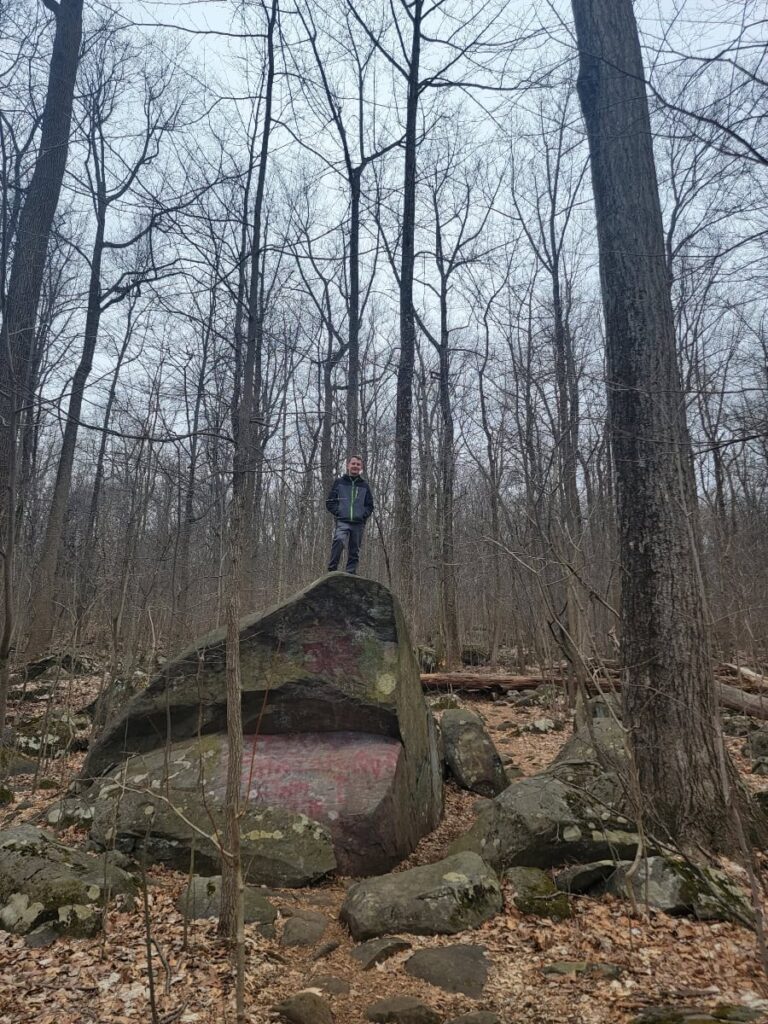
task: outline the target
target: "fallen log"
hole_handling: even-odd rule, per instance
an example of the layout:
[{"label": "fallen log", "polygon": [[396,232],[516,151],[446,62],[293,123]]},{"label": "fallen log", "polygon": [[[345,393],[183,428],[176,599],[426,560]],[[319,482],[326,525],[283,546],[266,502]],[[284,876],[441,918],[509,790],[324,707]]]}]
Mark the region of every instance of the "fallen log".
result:
[{"label": "fallen log", "polygon": [[[422,686],[426,689],[436,689],[451,688],[455,690],[475,691],[494,693],[527,689],[546,684],[563,685],[565,681],[560,677],[540,675],[518,676],[498,676],[467,673],[431,673],[421,675]],[[750,694],[735,686],[716,680],[716,685],[720,704],[725,708],[762,720],[768,720],[768,696]],[[599,681],[601,689],[610,690],[618,690],[620,685],[618,680],[612,678]]]},{"label": "fallen log", "polygon": [[729,663],[722,663],[719,667],[720,672],[725,672],[732,676],[736,676],[740,681],[739,686],[745,690],[760,691],[768,688],[768,678],[761,674],[745,667]]},{"label": "fallen log", "polygon": [[562,679],[541,674],[531,675],[486,675],[474,673],[446,672],[421,674],[421,681],[423,686],[428,689],[437,689],[450,688],[458,690],[476,690],[501,692],[534,688],[547,683],[561,684]]},{"label": "fallen log", "polygon": [[750,694],[739,688],[722,682],[716,681],[720,704],[724,707],[761,720],[768,720],[768,696]]}]

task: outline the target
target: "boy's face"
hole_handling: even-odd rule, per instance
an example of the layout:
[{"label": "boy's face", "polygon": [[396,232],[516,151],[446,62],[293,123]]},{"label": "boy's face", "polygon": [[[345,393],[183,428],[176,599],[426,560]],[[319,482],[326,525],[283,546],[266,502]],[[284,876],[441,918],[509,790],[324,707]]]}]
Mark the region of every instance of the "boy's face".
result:
[{"label": "boy's face", "polygon": [[358,457],[354,457],[349,460],[347,465],[348,473],[352,476],[357,476],[361,475],[363,468],[363,463]]}]

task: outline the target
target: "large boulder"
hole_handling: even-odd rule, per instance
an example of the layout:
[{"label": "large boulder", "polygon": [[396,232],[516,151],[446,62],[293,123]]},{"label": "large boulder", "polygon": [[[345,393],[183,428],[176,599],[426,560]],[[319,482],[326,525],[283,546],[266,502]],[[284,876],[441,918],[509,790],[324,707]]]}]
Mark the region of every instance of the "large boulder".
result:
[{"label": "large boulder", "polygon": [[499,882],[495,874],[475,853],[462,853],[428,865],[361,881],[350,888],[341,910],[340,919],[348,926],[353,938],[358,941],[400,932],[429,935],[452,934],[477,927],[500,911],[503,903]]},{"label": "large boulder", "polygon": [[[302,815],[330,833],[338,869],[354,875],[385,872],[405,857],[438,822],[442,811],[442,783],[434,721],[423,700],[417,665],[402,614],[392,594],[379,583],[343,574],[329,574],[268,613],[242,620],[240,638],[243,728],[242,795],[246,805],[243,833],[265,833],[265,828],[249,825],[249,816],[266,814]],[[107,726],[86,759],[83,776],[92,779],[107,772],[113,788],[93,827],[95,840],[134,843],[141,837],[160,851],[173,844],[173,862],[187,866],[193,833],[198,849],[205,848],[212,822],[221,818],[226,774],[226,638],[223,629],[206,637],[172,661]],[[250,877],[277,884],[304,884],[254,872]],[[173,813],[180,790],[184,790],[187,814]],[[254,863],[267,836],[258,835],[251,846]],[[152,836],[162,818],[158,844]],[[124,781],[131,778],[128,800]]]},{"label": "large boulder", "polygon": [[481,809],[471,829],[452,844],[448,852],[475,851],[498,871],[517,866],[548,868],[568,862],[583,862],[618,856],[622,858],[634,857],[639,840],[629,820],[622,774],[625,768],[622,728],[610,718],[593,720],[589,729],[571,737],[553,763],[539,774],[515,782]]},{"label": "large boulder", "polygon": [[444,746],[444,759],[449,772],[461,787],[485,797],[494,797],[508,787],[509,783],[503,764],[494,744],[479,716],[465,709],[449,709],[443,713],[440,723],[440,730]]},{"label": "large boulder", "polygon": [[[223,836],[227,754],[227,736],[218,734],[132,757],[93,786],[94,814],[90,837],[101,847],[116,849],[127,854],[144,854],[152,861],[188,871],[193,847],[195,871],[211,875],[219,874],[221,861],[217,837]],[[311,884],[336,869],[336,859],[330,833],[325,826],[301,813],[283,806],[267,806],[257,801],[249,802],[240,820],[242,865],[245,879],[252,883],[292,887]],[[290,765],[285,772],[290,778]]]}]

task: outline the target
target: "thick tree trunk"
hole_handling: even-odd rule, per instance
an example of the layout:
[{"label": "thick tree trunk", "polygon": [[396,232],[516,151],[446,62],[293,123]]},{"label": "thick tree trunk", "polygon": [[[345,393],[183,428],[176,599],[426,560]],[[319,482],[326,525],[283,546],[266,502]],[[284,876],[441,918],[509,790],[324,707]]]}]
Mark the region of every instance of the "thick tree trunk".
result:
[{"label": "thick tree trunk", "polygon": [[4,620],[0,643],[0,744],[6,715],[10,651],[13,632],[13,563],[15,543],[16,465],[18,410],[30,401],[29,381],[37,314],[49,241],[66,165],[75,85],[82,34],[82,0],[44,0],[45,6],[54,12],[56,22],[45,104],[42,115],[40,145],[32,176],[20,215],[0,340],[0,539],[3,551]]},{"label": "thick tree trunk", "polygon": [[616,477],[618,525],[622,579],[622,641],[624,710],[648,826],[689,849],[728,849],[734,847],[734,777],[722,745],[697,552],[696,500],[676,349],[673,314],[642,59],[632,0],[572,0],[580,58],[578,89],[589,140],[606,330],[609,418]]},{"label": "thick tree trunk", "polygon": [[416,327],[413,303],[413,284],[415,260],[415,222],[417,123],[419,96],[419,73],[423,0],[415,0],[410,15],[412,26],[412,41],[408,71],[404,171],[400,282],[399,291],[400,317],[400,349],[396,393],[394,517],[396,584],[399,596],[408,613],[412,610],[413,578],[413,543],[411,490],[412,478],[412,429],[413,383],[416,341]]}]

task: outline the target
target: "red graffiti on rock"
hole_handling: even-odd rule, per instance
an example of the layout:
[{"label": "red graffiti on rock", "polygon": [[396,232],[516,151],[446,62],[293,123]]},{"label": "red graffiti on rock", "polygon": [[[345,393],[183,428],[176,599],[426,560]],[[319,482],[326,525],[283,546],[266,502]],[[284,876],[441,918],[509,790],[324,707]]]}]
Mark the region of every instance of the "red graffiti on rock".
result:
[{"label": "red graffiti on rock", "polygon": [[245,737],[242,769],[243,791],[250,803],[279,806],[329,824],[339,819],[366,813],[376,806],[389,793],[403,746],[394,738],[352,732],[310,733]]}]

